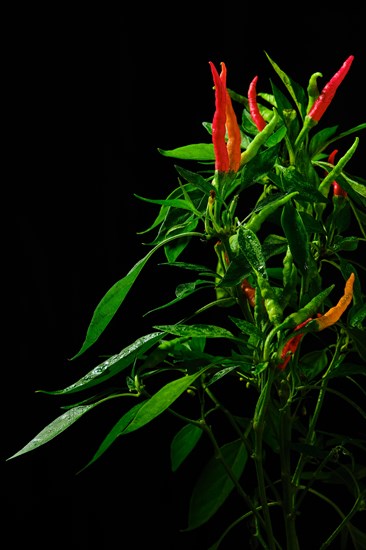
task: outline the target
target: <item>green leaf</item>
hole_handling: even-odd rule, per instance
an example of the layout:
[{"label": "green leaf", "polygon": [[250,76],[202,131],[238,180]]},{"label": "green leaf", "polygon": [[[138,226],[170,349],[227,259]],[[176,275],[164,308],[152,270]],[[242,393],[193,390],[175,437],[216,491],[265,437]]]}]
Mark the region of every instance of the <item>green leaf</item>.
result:
[{"label": "green leaf", "polygon": [[212,338],[222,338],[237,339],[231,332],[226,329],[213,325],[200,324],[190,325],[178,324],[176,325],[162,325],[154,327],[155,329],[164,331],[164,332],[179,336],[201,337]]},{"label": "green leaf", "polygon": [[190,183],[191,183],[196,187],[202,191],[203,191],[206,196],[208,196],[213,187],[211,183],[209,182],[199,174],[196,173],[175,165],[175,167],[179,174],[183,177]]},{"label": "green leaf", "polygon": [[133,407],[117,422],[113,428],[108,434],[101,444],[92,458],[79,472],[79,473],[84,470],[101,457],[114,442],[121,434],[135,417],[141,407],[145,404],[146,400],[136,404],[134,407]]},{"label": "green leaf", "polygon": [[366,361],[366,331],[355,327],[353,328],[347,328],[347,331],[351,338],[357,352],[363,361]]},{"label": "green leaf", "polygon": [[340,366],[333,369],[330,372],[327,376],[327,378],[342,377],[348,377],[354,375],[362,375],[366,376],[366,369],[365,364],[346,363],[342,363]]},{"label": "green leaf", "polygon": [[171,457],[171,463],[172,471],[175,472],[180,466],[196,446],[203,433],[202,429],[196,425],[192,424],[187,424],[181,428],[181,429],[174,437],[171,444],[171,449],[170,453]]},{"label": "green leaf", "polygon": [[68,410],[54,420],[49,424],[40,432],[25,446],[6,460],[12,459],[26,453],[34,450],[47,443],[63,432],[73,424],[87,412],[100,403],[93,403],[93,404],[77,406]]},{"label": "green leaf", "polygon": [[54,395],[60,395],[69,394],[88,389],[103,382],[108,379],[118,374],[131,365],[137,358],[145,353],[165,336],[165,332],[155,332],[139,338],[133,343],[125,348],[119,353],[110,357],[98,365],[88,373],[76,382],[61,390],[50,391],[42,390],[36,390],[39,392]]},{"label": "green leaf", "polygon": [[[114,316],[124,300],[143,268],[151,257],[161,246],[165,246],[170,241],[178,238],[176,235],[159,243],[143,258],[137,262],[124,278],[116,282],[104,296],[96,307],[87,331],[86,337],[80,350],[70,359],[72,360],[80,356],[97,341]],[[179,237],[201,236],[200,233],[189,232],[185,234],[180,234]]]},{"label": "green leaf", "polygon": [[163,156],[177,158],[186,160],[207,161],[214,161],[215,159],[213,144],[200,143],[196,144],[193,144],[173,149],[174,150],[165,150],[158,148],[158,150]]},{"label": "green leaf", "polygon": [[191,375],[188,375],[172,381],[164,386],[148,400],[137,410],[136,414],[129,424],[119,433],[126,434],[141,428],[161,414],[193,384],[207,369],[203,369]]},{"label": "green leaf", "polygon": [[302,87],[301,87],[296,83],[282,70],[280,68],[269,56],[265,51],[265,53],[268,59],[276,72],[289,92],[299,111],[302,116],[306,113],[304,111],[305,99],[305,93]]},{"label": "green leaf", "polygon": [[[198,480],[191,497],[187,530],[192,530],[206,523],[217,511],[223,504],[233,489],[234,485],[222,463],[217,457],[213,457],[205,467]],[[238,481],[244,470],[248,457],[246,449],[243,443],[238,439],[221,447],[220,449],[223,459],[230,468]]]},{"label": "green leaf", "polygon": [[231,316],[229,316],[229,319],[245,334],[249,335],[249,336],[253,335],[258,337],[262,337],[263,336],[260,330],[252,323],[245,320],[241,319]]},{"label": "green leaf", "polygon": [[260,242],[256,234],[252,231],[246,227],[240,226],[238,230],[238,245],[241,252],[249,263],[253,270],[258,272],[267,278],[265,260]]},{"label": "green leaf", "polygon": [[135,197],[149,203],[158,204],[191,211],[197,216],[200,217],[201,213],[195,208],[192,201],[181,199],[151,199],[147,198],[134,194]]},{"label": "green leaf", "polygon": [[326,350],[323,349],[310,352],[301,357],[299,364],[299,368],[308,380],[315,378],[319,374],[324,371],[328,364],[328,360]]},{"label": "green leaf", "polygon": [[295,263],[303,275],[305,275],[308,269],[310,253],[309,248],[308,235],[305,226],[299,213],[293,205],[286,203],[282,211],[281,219],[281,223],[291,251]]}]

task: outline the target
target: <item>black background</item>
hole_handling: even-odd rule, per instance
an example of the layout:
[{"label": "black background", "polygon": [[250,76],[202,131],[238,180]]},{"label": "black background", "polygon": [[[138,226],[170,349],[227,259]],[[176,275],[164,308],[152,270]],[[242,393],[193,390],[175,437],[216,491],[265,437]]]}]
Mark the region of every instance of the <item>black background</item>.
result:
[{"label": "black background", "polygon": [[[131,7],[131,12],[111,11],[24,11],[9,20],[8,56],[5,71],[4,192],[2,204],[4,226],[3,299],[3,444],[2,457],[4,526],[11,548],[29,541],[41,549],[55,546],[104,549],[156,547],[160,549],[206,548],[206,543],[195,534],[177,537],[188,501],[184,489],[186,479],[169,473],[169,439],[176,428],[163,418],[146,431],[118,441],[95,465],[78,475],[118,416],[115,404],[87,415],[47,446],[22,457],[4,462],[60,413],[58,399],[35,393],[36,389],[61,389],[95,367],[100,354],[115,354],[140,335],[149,332],[155,318],[141,317],[148,309],[173,297],[174,281],[169,270],[149,264],[126,301],[126,308],[114,320],[94,348],[74,363],[69,360],[80,348],[93,312],[102,295],[148,251],[143,245],[152,235],[136,235],[153,223],[155,208],[136,199],[133,194],[162,199],[177,183],[174,161],[161,156],[157,149],[170,149],[190,143],[210,140],[201,122],[213,120],[214,99],[209,61],[227,63],[228,87],[244,95],[253,76],[259,75],[258,89],[269,90],[269,80],[274,74],[264,51],[297,82],[306,87],[310,74],[322,71],[324,85],[351,53],[356,57],[351,69],[334,100],[328,120],[346,129],[365,120],[364,85],[366,58],[362,8],[354,8],[352,13],[308,6],[305,14],[257,5],[240,9],[229,4],[214,10],[210,3],[209,13],[197,14],[195,8],[182,5],[176,9]],[[351,173],[365,176],[362,163],[361,145],[349,167]]]}]

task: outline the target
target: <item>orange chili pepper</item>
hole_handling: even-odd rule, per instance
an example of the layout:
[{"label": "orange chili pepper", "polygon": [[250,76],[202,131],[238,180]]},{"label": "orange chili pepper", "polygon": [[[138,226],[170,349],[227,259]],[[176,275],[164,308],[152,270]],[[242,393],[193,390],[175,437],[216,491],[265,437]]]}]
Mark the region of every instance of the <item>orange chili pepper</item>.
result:
[{"label": "orange chili pepper", "polygon": [[343,295],[335,306],[331,308],[323,315],[314,320],[315,325],[317,325],[317,331],[323,330],[336,323],[347,308],[351,302],[353,298],[353,287],[355,278],[355,274],[352,272],[345,284],[344,294]]},{"label": "orange chili pepper", "polygon": [[248,300],[250,305],[253,307],[255,306],[255,288],[253,288],[247,280],[248,279],[244,279],[241,283],[241,288],[244,295],[245,295]]},{"label": "orange chili pepper", "polygon": [[240,168],[241,154],[241,134],[240,129],[238,125],[236,115],[232,105],[231,99],[229,94],[227,91],[226,102],[226,125],[228,136],[227,146],[227,150],[229,158],[229,171],[237,172]]}]

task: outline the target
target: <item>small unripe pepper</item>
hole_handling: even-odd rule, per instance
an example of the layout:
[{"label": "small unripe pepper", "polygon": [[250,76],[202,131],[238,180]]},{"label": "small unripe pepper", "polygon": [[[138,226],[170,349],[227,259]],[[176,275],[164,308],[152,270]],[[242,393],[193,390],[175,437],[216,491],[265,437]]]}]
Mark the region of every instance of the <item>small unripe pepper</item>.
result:
[{"label": "small unripe pepper", "polygon": [[[332,183],[333,187],[333,195],[336,196],[341,196],[345,197],[347,196],[347,192],[343,190],[341,186],[334,180]],[[335,156],[338,152],[337,148],[331,152],[328,158],[328,162],[334,166],[334,162]]]}]

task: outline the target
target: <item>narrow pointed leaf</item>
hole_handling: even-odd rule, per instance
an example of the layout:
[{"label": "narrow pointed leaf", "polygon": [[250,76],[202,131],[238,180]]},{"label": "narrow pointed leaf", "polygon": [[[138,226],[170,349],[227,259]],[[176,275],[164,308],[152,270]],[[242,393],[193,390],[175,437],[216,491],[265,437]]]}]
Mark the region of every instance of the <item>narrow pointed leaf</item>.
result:
[{"label": "narrow pointed leaf", "polygon": [[176,471],[183,462],[196,446],[203,433],[202,429],[196,425],[192,424],[187,424],[174,436],[171,446],[171,462],[172,472]]},{"label": "narrow pointed leaf", "polygon": [[93,404],[78,406],[68,410],[49,424],[40,432],[27,444],[23,448],[7,459],[9,460],[36,449],[48,442],[63,432],[86,413],[99,403],[93,403]]},{"label": "narrow pointed leaf", "polygon": [[[222,506],[234,487],[233,481],[229,478],[228,474],[221,461],[214,456],[205,467],[195,487],[191,498],[189,514],[188,530],[197,528],[207,522],[217,511]],[[247,461],[248,455],[243,443],[239,439],[225,445],[221,448],[221,452],[226,463],[231,469],[238,481],[243,472]]]},{"label": "narrow pointed leaf", "polygon": [[100,301],[95,310],[87,331],[86,337],[80,351],[70,359],[75,359],[81,355],[97,341],[114,316],[124,300],[144,266],[154,253],[161,247],[165,245],[174,239],[193,236],[202,236],[198,233],[190,232],[176,236],[173,236],[157,244],[145,257],[138,261],[125,277],[115,283]]},{"label": "narrow pointed leaf", "polygon": [[214,161],[215,157],[214,151],[212,143],[208,144],[204,143],[200,143],[196,144],[193,144],[177,148],[172,150],[168,150],[158,149],[159,152],[164,156],[187,160],[208,161]]},{"label": "narrow pointed leaf", "polygon": [[212,338],[229,338],[234,339],[236,338],[231,332],[226,329],[217,326],[211,325],[200,324],[192,325],[187,325],[179,324],[177,325],[164,325],[153,327],[159,330],[161,330],[165,332],[179,336],[201,337]]},{"label": "narrow pointed leaf", "polygon": [[79,391],[88,389],[118,374],[129,366],[140,356],[144,354],[153,346],[162,339],[166,333],[162,332],[154,332],[138,339],[132,344],[125,348],[119,353],[109,358],[98,365],[88,373],[76,382],[63,389],[54,391],[38,390],[39,392],[53,395],[60,394],[70,394]]},{"label": "narrow pointed leaf", "polygon": [[164,386],[155,394],[151,398],[145,402],[143,406],[137,410],[136,414],[132,421],[125,427],[121,433],[126,434],[136,430],[146,425],[162,413],[179,397],[201,376],[206,369],[202,369],[194,374],[180,378],[169,383]]}]

